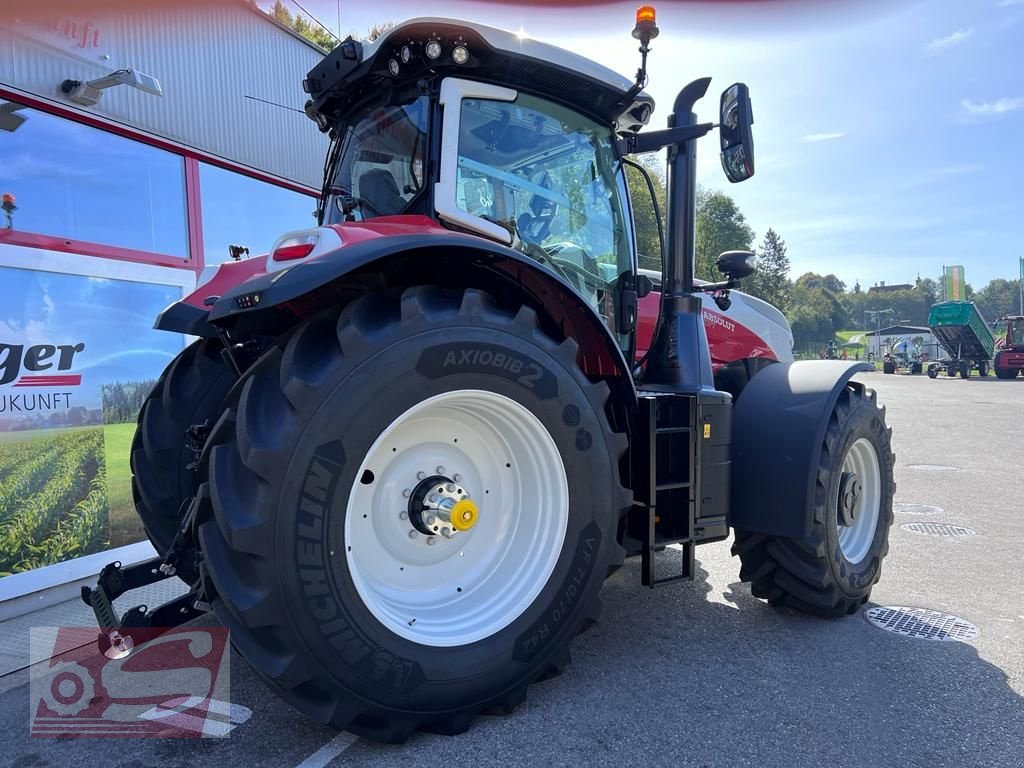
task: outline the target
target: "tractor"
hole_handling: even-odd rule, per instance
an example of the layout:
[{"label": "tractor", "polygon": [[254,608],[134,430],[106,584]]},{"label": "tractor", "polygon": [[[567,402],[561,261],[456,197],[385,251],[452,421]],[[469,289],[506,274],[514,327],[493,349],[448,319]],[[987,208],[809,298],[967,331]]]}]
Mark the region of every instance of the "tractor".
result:
[{"label": "tractor", "polygon": [[[723,279],[705,283],[693,277],[697,140],[717,129],[724,175],[737,183],[754,175],[751,102],[746,85],[735,83],[721,93],[719,123],[699,122],[693,108],[710,86],[706,77],[680,89],[664,129],[647,129],[655,104],[645,91],[647,54],[658,31],[653,9],[644,6],[633,29],[643,58],[634,81],[557,47],[477,24],[443,19],[408,20],[368,44],[348,38],[307,75],[307,113],[331,139],[316,227],[283,234],[269,254],[226,263],[158,317],[156,328],[200,337],[167,368],[142,408],[132,454],[134,501],[159,557],[136,565],[109,564],[83,596],[97,616],[103,653],[119,659],[132,651],[134,628],[173,626],[210,609],[228,630],[235,648],[276,693],[313,719],[377,740],[400,743],[418,730],[459,734],[482,712],[509,712],[526,699],[528,686],[565,669],[574,637],[598,619],[602,583],[630,557],[639,557],[640,584],[652,588],[696,576],[695,547],[732,537],[742,579],[766,603],[831,618],[854,614],[868,599],[887,551],[894,488],[891,432],[874,393],[852,377],[869,366],[845,361],[792,362],[790,329],[777,309],[733,291],[753,270],[753,253],[727,251],[717,261]],[[630,195],[653,194],[653,187],[629,190],[624,171],[631,155],[667,150],[668,198],[660,275],[639,271]],[[118,617],[112,602],[130,588],[174,575],[189,584],[188,594],[155,609],[135,608]]]},{"label": "tractor", "polygon": [[1024,315],[1005,316],[1001,321],[1006,323],[1006,332],[1004,337],[997,342],[997,349],[994,359],[994,369],[997,377],[1001,379],[1014,379],[1024,371]]}]

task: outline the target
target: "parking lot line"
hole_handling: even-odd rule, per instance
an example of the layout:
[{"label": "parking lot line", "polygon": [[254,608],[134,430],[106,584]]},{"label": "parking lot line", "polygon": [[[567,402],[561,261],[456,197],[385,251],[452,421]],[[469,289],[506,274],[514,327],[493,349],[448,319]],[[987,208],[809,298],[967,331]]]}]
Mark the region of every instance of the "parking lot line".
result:
[{"label": "parking lot line", "polygon": [[342,732],[322,747],[299,763],[295,768],[323,768],[340,755],[358,740],[358,736],[347,732]]}]

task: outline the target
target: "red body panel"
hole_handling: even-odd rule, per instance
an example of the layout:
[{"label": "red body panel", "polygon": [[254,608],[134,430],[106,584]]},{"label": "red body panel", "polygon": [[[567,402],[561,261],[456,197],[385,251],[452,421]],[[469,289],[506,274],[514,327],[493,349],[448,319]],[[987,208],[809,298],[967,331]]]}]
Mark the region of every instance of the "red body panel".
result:
[{"label": "red body panel", "polygon": [[1024,350],[1020,351],[1001,350],[996,354],[995,367],[1001,369],[1013,369],[1024,368]]},{"label": "red body panel", "polygon": [[[764,358],[775,360],[777,356],[768,343],[749,328],[705,306],[703,310],[704,323],[710,349],[713,369],[717,370],[721,366],[734,361],[749,358]],[[638,359],[646,353],[650,345],[660,309],[660,292],[653,292],[639,300],[638,325],[636,346]]]},{"label": "red body panel", "polygon": [[[353,244],[382,237],[416,234],[453,234],[428,216],[404,216],[379,217],[367,222],[354,222],[330,226],[340,234],[343,244]],[[267,253],[234,262],[227,262],[221,265],[212,280],[203,285],[184,299],[184,303],[203,308],[206,297],[223,295],[227,290],[252,278],[266,273]]]},{"label": "red body panel", "polygon": [[[778,359],[769,344],[751,329],[720,313],[705,306],[703,314],[714,369],[743,358]],[[340,235],[343,244],[353,244],[378,238],[417,234],[423,235],[436,234],[452,235],[452,231],[426,216],[403,215],[377,218],[367,222],[353,222],[330,226]],[[218,296],[237,285],[266,272],[267,255],[261,255],[239,261],[222,264],[213,278],[184,299],[185,303],[198,307],[204,307],[204,300],[210,296]],[[652,339],[660,308],[660,293],[653,292],[639,301],[637,341],[637,359],[646,353]]]}]

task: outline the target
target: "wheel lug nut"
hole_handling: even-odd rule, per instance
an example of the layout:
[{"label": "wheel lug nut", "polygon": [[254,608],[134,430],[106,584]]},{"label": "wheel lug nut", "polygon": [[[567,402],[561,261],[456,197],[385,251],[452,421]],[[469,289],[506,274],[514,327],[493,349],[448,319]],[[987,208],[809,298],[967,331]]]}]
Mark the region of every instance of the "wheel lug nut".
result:
[{"label": "wheel lug nut", "polygon": [[418,532],[414,529],[410,529],[408,535],[410,539],[414,539],[418,536]]},{"label": "wheel lug nut", "polygon": [[439,496],[435,493],[436,494],[431,494],[428,499],[430,503],[436,504],[439,500]]},{"label": "wheel lug nut", "polygon": [[446,489],[449,493],[453,493],[455,491],[456,487],[453,483],[450,483],[446,485]]},{"label": "wheel lug nut", "polygon": [[456,483],[461,482],[462,478],[463,477],[459,474],[457,473],[453,475],[453,479]]},{"label": "wheel lug nut", "polygon": [[436,519],[434,516],[429,516],[427,519],[427,525],[432,525],[435,523]]},{"label": "wheel lug nut", "polygon": [[440,465],[436,467],[437,474],[442,475],[445,473],[445,468]]}]

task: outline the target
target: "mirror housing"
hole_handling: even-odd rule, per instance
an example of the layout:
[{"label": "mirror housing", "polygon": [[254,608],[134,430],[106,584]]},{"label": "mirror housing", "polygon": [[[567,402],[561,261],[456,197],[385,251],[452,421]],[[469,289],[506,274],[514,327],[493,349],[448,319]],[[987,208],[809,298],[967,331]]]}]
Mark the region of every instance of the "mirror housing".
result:
[{"label": "mirror housing", "polygon": [[720,132],[722,165],[728,179],[735,184],[754,176],[754,148],[752,132],[753,117],[748,87],[742,83],[735,83],[722,93],[720,105]]},{"label": "mirror housing", "polygon": [[648,275],[642,274],[637,274],[635,277],[635,287],[638,298],[643,298],[645,297],[655,290],[655,285],[653,280]]},{"label": "mirror housing", "polygon": [[716,265],[720,273],[732,280],[740,280],[753,274],[755,270],[755,254],[750,251],[735,250],[723,252],[716,260]]}]

